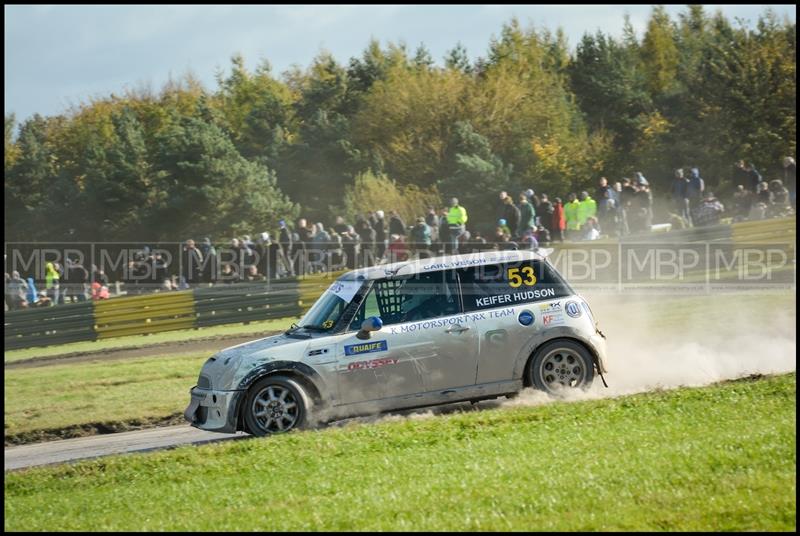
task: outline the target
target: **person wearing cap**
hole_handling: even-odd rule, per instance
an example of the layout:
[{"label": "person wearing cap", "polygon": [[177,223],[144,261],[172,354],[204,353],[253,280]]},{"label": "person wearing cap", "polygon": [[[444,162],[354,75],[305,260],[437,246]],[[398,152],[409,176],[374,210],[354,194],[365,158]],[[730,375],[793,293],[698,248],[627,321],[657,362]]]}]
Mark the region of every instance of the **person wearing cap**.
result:
[{"label": "person wearing cap", "polygon": [[450,235],[450,241],[452,250],[452,254],[458,254],[459,237],[465,232],[465,225],[468,219],[466,208],[460,206],[457,198],[453,197],[450,203],[451,207],[448,211],[446,218]]}]

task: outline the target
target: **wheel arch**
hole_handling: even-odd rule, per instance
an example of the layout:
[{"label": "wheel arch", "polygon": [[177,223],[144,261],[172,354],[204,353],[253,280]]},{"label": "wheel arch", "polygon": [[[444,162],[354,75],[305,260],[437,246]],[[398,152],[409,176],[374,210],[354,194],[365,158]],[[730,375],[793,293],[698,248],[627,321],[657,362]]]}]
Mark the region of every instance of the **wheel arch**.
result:
[{"label": "wheel arch", "polygon": [[523,387],[531,387],[529,369],[538,350],[545,345],[555,341],[564,340],[576,343],[586,349],[592,358],[592,361],[596,375],[600,370],[599,357],[593,346],[586,341],[572,334],[560,334],[542,341],[533,346],[526,359],[522,372]]}]

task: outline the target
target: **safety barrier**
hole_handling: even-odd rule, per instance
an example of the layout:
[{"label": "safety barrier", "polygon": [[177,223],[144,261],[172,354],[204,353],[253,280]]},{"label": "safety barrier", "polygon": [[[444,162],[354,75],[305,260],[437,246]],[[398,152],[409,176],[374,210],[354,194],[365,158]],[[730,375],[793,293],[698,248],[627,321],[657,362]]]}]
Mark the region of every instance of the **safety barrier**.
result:
[{"label": "safety barrier", "polygon": [[166,292],[98,301],[6,312],[4,320],[6,350],[93,340],[132,335],[143,335],[167,331],[301,316],[341,272],[280,280],[222,285],[175,292]]}]

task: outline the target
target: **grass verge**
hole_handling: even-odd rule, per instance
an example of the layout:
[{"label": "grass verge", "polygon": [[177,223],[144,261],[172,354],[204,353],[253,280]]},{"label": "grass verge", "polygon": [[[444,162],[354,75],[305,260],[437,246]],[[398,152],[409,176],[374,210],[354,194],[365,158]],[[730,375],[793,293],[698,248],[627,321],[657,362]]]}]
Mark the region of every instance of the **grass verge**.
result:
[{"label": "grass verge", "polygon": [[204,328],[180,330],[146,335],[130,336],[44,347],[20,349],[4,352],[4,362],[8,363],[22,360],[70,355],[124,348],[137,348],[146,346],[193,341],[205,338],[216,338],[229,336],[255,333],[254,338],[270,332],[285,330],[298,319],[293,317],[244,324],[231,324]]},{"label": "grass verge", "polygon": [[195,383],[203,361],[211,354],[207,353],[188,354],[106,362],[102,361],[6,371],[4,379],[4,432],[6,445],[131,429],[138,426],[162,424],[183,410],[189,399],[188,390]]},{"label": "grass verge", "polygon": [[796,374],[594,401],[496,409],[422,419],[410,419],[222,443],[142,455],[117,456],[70,465],[8,473],[5,478],[4,530],[432,530],[486,530],[553,531],[626,530],[719,531],[723,530],[792,531],[796,526]]}]

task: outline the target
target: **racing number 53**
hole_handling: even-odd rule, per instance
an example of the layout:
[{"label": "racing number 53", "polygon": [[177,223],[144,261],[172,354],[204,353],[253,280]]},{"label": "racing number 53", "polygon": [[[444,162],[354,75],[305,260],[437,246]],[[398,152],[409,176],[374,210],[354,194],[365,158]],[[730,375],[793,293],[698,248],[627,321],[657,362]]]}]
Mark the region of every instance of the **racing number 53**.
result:
[{"label": "racing number 53", "polygon": [[[537,280],[532,266],[525,266],[521,268],[510,268],[507,273],[509,284],[512,288],[517,288],[524,284],[527,286],[534,286]],[[520,272],[527,277],[523,278]]]}]

